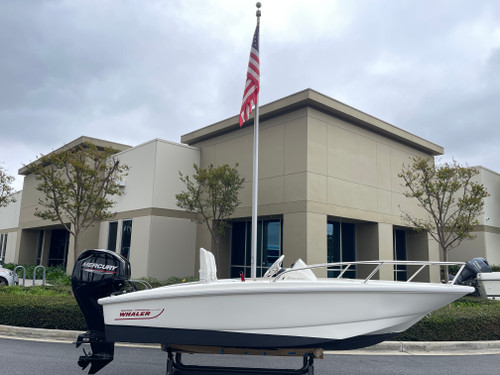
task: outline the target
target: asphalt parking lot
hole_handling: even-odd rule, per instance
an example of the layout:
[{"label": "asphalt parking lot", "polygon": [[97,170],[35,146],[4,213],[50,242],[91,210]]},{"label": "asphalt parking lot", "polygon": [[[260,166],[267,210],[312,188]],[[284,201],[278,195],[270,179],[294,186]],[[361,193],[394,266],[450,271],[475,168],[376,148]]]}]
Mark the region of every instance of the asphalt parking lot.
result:
[{"label": "asphalt parking lot", "polygon": [[[500,341],[462,342],[394,342],[383,343],[364,349],[341,352],[326,351],[323,359],[316,359],[314,365],[314,374],[319,375],[360,375],[364,374],[379,375],[399,374],[410,375],[448,374],[452,375],[487,374],[496,374],[500,365]],[[76,331],[50,330],[0,325],[0,361],[3,373],[11,375],[23,375],[31,372],[75,374],[83,374],[76,362],[83,350],[72,343],[80,332]],[[151,375],[166,373],[166,354],[160,350],[159,345],[120,344],[116,345],[114,361],[99,372],[100,375],[146,374]],[[302,358],[290,357],[184,354],[183,362],[191,365],[277,368],[296,369],[302,366]],[[218,373],[210,371],[210,375]],[[185,372],[176,372],[181,375]],[[228,375],[232,372],[223,372]]]}]

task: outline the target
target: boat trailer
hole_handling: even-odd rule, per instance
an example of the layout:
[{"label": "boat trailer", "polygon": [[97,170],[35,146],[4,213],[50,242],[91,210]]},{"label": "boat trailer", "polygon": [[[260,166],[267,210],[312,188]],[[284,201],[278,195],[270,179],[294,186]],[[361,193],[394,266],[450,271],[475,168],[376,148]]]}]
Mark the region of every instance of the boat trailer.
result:
[{"label": "boat trailer", "polygon": [[[194,373],[201,374],[208,373],[248,374],[275,375],[279,374],[292,375],[300,375],[305,374],[310,375],[314,375],[314,358],[323,359],[323,349],[318,348],[284,349],[261,350],[257,349],[231,348],[204,346],[176,345],[171,346],[162,344],[162,350],[167,352],[167,360],[166,375],[178,375]],[[296,369],[290,368],[264,368],[246,367],[220,366],[188,365],[182,362],[182,353],[197,354],[221,354],[244,355],[279,356],[302,356],[303,360],[303,364],[301,368]]]}]

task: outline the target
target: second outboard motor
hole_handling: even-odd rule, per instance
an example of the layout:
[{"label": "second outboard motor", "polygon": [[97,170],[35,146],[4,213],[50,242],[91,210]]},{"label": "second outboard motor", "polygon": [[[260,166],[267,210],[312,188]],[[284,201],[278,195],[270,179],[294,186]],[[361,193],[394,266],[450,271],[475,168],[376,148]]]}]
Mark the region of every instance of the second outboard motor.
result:
[{"label": "second outboard motor", "polygon": [[478,273],[487,273],[492,272],[491,266],[489,264],[484,258],[475,258],[465,263],[465,268],[457,278],[456,281],[457,284],[466,284],[470,283],[475,280]]},{"label": "second outboard motor", "polygon": [[73,293],[87,323],[88,331],[78,336],[76,343],[77,348],[83,343],[91,344],[91,353],[85,353],[78,359],[78,364],[84,369],[90,364],[89,374],[94,374],[114,359],[114,342],[106,342],[104,318],[102,306],[97,303],[98,299],[109,296],[113,293],[122,291],[130,278],[131,270],[129,261],[115,252],[105,250],[85,250],[80,255],[75,264],[71,278]]}]

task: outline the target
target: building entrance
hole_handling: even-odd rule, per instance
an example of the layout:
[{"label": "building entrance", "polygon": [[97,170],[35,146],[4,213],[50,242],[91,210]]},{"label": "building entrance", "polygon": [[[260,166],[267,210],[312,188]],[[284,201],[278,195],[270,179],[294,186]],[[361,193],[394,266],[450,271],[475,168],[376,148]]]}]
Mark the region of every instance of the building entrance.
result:
[{"label": "building entrance", "polygon": [[59,266],[66,267],[69,239],[69,232],[64,229],[56,229],[52,230],[48,262],[48,266]]},{"label": "building entrance", "polygon": [[[282,223],[281,218],[275,218],[271,219],[262,219],[258,220],[257,241],[257,252],[256,267],[257,277],[261,277],[267,270],[282,254]],[[231,254],[231,278],[237,278],[242,271],[245,277],[250,277],[251,271],[251,221],[234,221],[232,225]]]}]

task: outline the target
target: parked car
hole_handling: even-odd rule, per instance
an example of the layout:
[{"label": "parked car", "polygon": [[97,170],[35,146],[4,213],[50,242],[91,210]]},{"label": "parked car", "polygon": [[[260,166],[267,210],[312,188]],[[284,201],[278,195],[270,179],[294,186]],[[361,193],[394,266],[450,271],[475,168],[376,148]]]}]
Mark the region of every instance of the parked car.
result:
[{"label": "parked car", "polygon": [[3,286],[8,286],[18,284],[18,276],[14,274],[14,272],[8,269],[4,268],[0,265],[0,287]]}]

